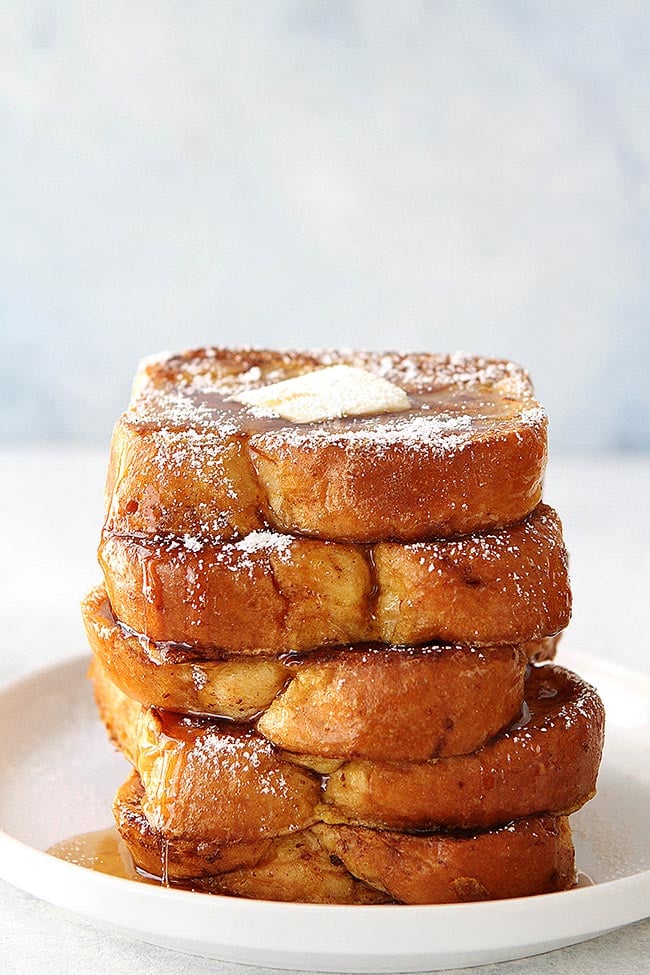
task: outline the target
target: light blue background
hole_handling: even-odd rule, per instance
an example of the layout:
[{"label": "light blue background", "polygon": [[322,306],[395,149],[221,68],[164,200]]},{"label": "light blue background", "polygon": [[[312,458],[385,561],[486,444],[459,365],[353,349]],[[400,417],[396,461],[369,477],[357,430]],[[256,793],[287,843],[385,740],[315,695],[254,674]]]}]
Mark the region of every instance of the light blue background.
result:
[{"label": "light blue background", "polygon": [[647,3],[548,2],[264,2],[15,0],[0,7],[0,434],[10,438],[83,437],[106,441],[113,420],[125,404],[136,360],[148,352],[209,342],[283,346],[351,346],[474,351],[512,357],[528,366],[551,417],[552,444],[559,449],[650,447],[650,275],[650,8]]}]

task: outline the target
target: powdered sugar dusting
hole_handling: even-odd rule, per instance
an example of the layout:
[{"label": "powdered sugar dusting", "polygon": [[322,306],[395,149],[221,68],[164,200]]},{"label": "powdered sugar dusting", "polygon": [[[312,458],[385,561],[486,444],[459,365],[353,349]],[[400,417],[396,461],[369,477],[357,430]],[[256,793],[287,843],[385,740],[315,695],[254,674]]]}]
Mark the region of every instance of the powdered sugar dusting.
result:
[{"label": "powdered sugar dusting", "polygon": [[291,792],[289,784],[277,756],[276,748],[266,739],[259,735],[251,734],[240,736],[231,734],[222,730],[216,731],[207,730],[198,734],[185,754],[188,773],[191,777],[194,766],[208,767],[211,778],[218,780],[220,777],[237,778],[253,770],[255,774],[255,788],[257,792],[283,799],[291,799]]},{"label": "powdered sugar dusting", "polygon": [[249,554],[260,552],[272,552],[286,557],[289,553],[294,540],[292,536],[268,530],[258,530],[249,533],[231,546],[233,551]]},{"label": "powdered sugar dusting", "polygon": [[260,438],[266,446],[279,450],[296,448],[317,451],[326,444],[339,444],[343,447],[356,446],[370,448],[379,455],[387,448],[395,447],[405,450],[445,452],[457,451],[473,439],[475,419],[467,415],[437,413],[427,414],[423,412],[414,415],[383,417],[381,422],[360,423],[354,427],[344,430],[333,430],[326,427],[315,427],[309,430],[287,427],[266,433]]},{"label": "powdered sugar dusting", "polygon": [[[481,387],[493,390],[500,396],[536,406],[527,374],[512,362],[474,357],[461,352],[450,355],[356,352],[279,353],[250,350],[229,350],[207,348],[184,354],[154,359],[137,377],[128,414],[132,421],[170,429],[211,429],[223,436],[234,436],[240,426],[231,409],[223,410],[223,401],[329,366],[344,365],[362,369],[389,382],[410,394],[453,388],[466,389]],[[434,435],[433,426],[429,424],[422,434],[430,440]],[[415,426],[411,435],[417,439],[420,431]]]}]

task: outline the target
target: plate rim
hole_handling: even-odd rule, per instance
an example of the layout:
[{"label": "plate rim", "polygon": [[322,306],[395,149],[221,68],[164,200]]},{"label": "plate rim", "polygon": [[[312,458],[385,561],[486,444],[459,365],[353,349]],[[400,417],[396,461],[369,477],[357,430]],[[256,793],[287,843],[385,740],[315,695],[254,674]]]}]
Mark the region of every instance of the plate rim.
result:
[{"label": "plate rim", "polygon": [[[248,930],[246,947],[253,951],[265,950],[277,953],[307,958],[304,947],[286,945],[282,933],[289,921],[309,921],[330,928],[337,921],[355,917],[355,936],[330,952],[353,960],[373,957],[387,961],[427,953],[430,959],[460,952],[466,941],[467,924],[481,931],[481,944],[472,946],[476,954],[505,946],[498,921],[508,917],[508,949],[532,948],[530,934],[516,922],[542,908],[553,915],[552,938],[547,930],[540,930],[538,950],[580,941],[645,918],[648,912],[643,903],[650,901],[650,869],[590,886],[544,895],[461,904],[423,905],[327,905],[245,899],[134,883],[127,879],[109,876],[56,858],[9,833],[0,824],[0,877],[36,896],[146,940],[163,931],[166,920],[182,907],[185,935],[205,946],[241,949],[241,930]],[[35,684],[58,678],[67,670],[81,678],[90,657],[86,654],[65,657],[0,685],[0,700]],[[568,655],[589,670],[601,671],[615,680],[632,680],[640,695],[650,697],[650,676],[595,655],[572,649]],[[397,930],[406,927],[419,937],[418,951],[388,950]],[[147,925],[127,923],[132,900],[147,906]],[[326,945],[312,944],[311,956],[325,951]],[[214,924],[204,925],[204,919],[221,920],[216,937]],[[275,944],[269,944],[269,934],[276,933]],[[259,922],[259,928],[249,923],[253,917]],[[562,909],[571,902],[572,911]],[[152,928],[151,917],[159,921]],[[79,900],[85,888],[84,903]],[[120,896],[107,897],[112,891]]]}]

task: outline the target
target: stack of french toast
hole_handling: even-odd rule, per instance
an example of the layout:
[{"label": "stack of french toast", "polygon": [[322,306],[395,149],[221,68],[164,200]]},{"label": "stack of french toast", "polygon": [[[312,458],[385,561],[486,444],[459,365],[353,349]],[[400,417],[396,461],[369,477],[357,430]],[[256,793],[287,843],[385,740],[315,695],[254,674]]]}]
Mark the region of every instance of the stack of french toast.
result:
[{"label": "stack of french toast", "polygon": [[100,713],[111,737],[134,767],[114,801],[116,825],[139,871],[166,884],[243,897],[342,904],[437,903],[513,897],[562,890],[575,885],[574,850],[567,816],[594,795],[603,739],[604,710],[595,690],[577,676],[552,662],[559,635],[569,621],[571,600],[561,520],[540,498],[547,454],[547,420],[525,371],[507,361],[457,354],[297,353],[208,348],[144,361],[136,377],[131,403],[114,429],[106,493],[106,520],[98,552],[105,582],[86,597],[82,610],[93,655],[91,676]]}]

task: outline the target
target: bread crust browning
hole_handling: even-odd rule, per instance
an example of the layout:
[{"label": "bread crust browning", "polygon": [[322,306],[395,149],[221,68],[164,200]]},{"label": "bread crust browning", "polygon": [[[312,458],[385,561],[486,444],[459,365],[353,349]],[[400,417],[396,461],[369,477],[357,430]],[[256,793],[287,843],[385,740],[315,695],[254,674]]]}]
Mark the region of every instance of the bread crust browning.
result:
[{"label": "bread crust browning", "polygon": [[241,897],[290,902],[344,904],[378,904],[391,902],[391,898],[383,892],[356,879],[339,859],[322,847],[311,828],[298,833],[276,839],[255,865],[246,866],[218,876],[206,888],[211,892]]},{"label": "bread crust browning", "polygon": [[[131,405],[114,430],[106,494],[106,529],[123,533],[232,534],[267,527],[341,541],[409,540],[437,536],[447,537],[517,522],[539,503],[546,460],[547,420],[534,398],[528,374],[510,362],[475,357],[385,353],[290,353],[212,348],[196,350],[146,363],[137,375]],[[339,419],[307,424],[255,419],[246,409],[228,400],[229,395],[341,362],[365,368],[399,385],[411,397],[413,409],[405,414]]]},{"label": "bread crust browning", "polygon": [[310,654],[292,679],[257,722],[257,730],[285,751],[328,758],[351,758],[355,755],[378,761],[398,760],[410,761],[432,757],[473,752],[519,716],[523,700],[526,654],[518,648],[493,648],[483,653],[472,648],[436,648],[336,652],[313,659]]},{"label": "bread crust browning", "polygon": [[461,633],[463,642],[478,644],[509,642],[549,635],[565,627],[571,616],[571,595],[568,578],[567,554],[562,539],[562,525],[556,511],[541,503],[526,520],[507,529],[440,542],[418,543],[411,545],[384,544],[376,546],[374,553],[379,591],[377,615],[381,623],[382,639],[396,643],[417,643],[434,629],[441,640],[457,641]]},{"label": "bread crust browning", "polygon": [[321,784],[318,776],[289,762],[267,740],[240,726],[204,722],[150,709],[143,709],[138,724],[137,769],[144,787],[143,810],[147,819],[167,837],[187,836],[214,843],[252,842],[268,836],[276,836],[302,829],[315,821],[314,809],[320,794]]},{"label": "bread crust browning", "polygon": [[575,674],[551,663],[532,668],[525,690],[527,720],[512,727],[473,754],[417,763],[375,763],[356,761],[343,764],[328,777],[320,817],[331,822],[345,821],[398,830],[441,828],[486,829],[506,821],[540,813],[568,814],[579,808],[594,795],[604,738],[604,707],[595,690]]},{"label": "bread crust browning", "polygon": [[575,882],[573,847],[567,819],[547,816],[530,818],[478,835],[446,834],[414,836],[350,827],[317,825],[294,834],[252,844],[198,845],[182,838],[167,840],[149,824],[142,811],[142,788],[135,772],[117,792],[113,811],[118,829],[139,869],[154,877],[166,873],[167,882],[209,892],[285,901],[324,903],[446,903],[530,895],[565,889]]},{"label": "bread crust browning", "polygon": [[[95,675],[95,692],[112,736],[132,756],[145,788],[144,810],[150,822],[167,837],[182,836],[199,841],[246,842],[303,828],[319,821],[393,830],[486,829],[517,819],[544,813],[559,815],[575,811],[594,794],[602,747],[604,718],[602,704],[594,689],[568,670],[549,664],[533,668],[526,687],[527,717],[474,753],[421,762],[315,761],[325,778],[310,769],[310,758],[281,751],[257,733],[211,721],[198,721],[144,708],[138,716],[120,703],[122,692],[111,686],[104,674]],[[128,727],[115,728],[123,719],[130,723]]]},{"label": "bread crust browning", "polygon": [[[437,444],[428,448],[420,442],[405,440],[387,444],[379,456],[372,441],[349,444],[342,440],[299,451],[288,450],[284,441],[271,435],[255,438],[251,443],[252,462],[268,498],[270,523],[287,532],[303,532],[315,537],[367,542],[390,538],[403,541],[435,537],[450,537],[514,523],[526,516],[541,501],[543,472],[546,465],[546,425],[536,413],[539,423],[504,422],[497,437],[483,437],[458,448],[441,451]],[[505,483],[495,474],[495,467],[504,472]]]},{"label": "bread crust browning", "polygon": [[186,837],[196,843],[231,844],[249,844],[305,828],[315,821],[314,810],[321,791],[321,777],[288,761],[272,744],[245,727],[223,722],[209,722],[142,707],[115,686],[95,659],[89,671],[99,712],[111,739],[136,768],[143,786],[142,809],[149,822],[168,839]]},{"label": "bread crust browning", "polygon": [[435,641],[472,645],[518,644],[550,636],[567,626],[572,608],[561,522],[552,508],[542,504],[521,524],[480,535],[411,545],[379,544],[371,548],[268,533],[253,533],[236,542],[157,540],[104,534],[99,555],[112,607],[118,620],[152,640],[232,653],[274,653],[307,651],[319,646],[374,641],[407,645]]},{"label": "bread crust browning", "polygon": [[201,844],[182,838],[167,839],[150,825],[142,811],[143,788],[135,771],[118,790],[113,805],[113,813],[119,833],[126,844],[138,870],[152,877],[164,878],[171,885],[177,884],[206,892],[288,901],[326,903],[383,903],[389,900],[388,896],[356,880],[336,858],[323,848],[309,827],[291,835],[264,839],[253,843]]},{"label": "bread crust browning", "polygon": [[308,649],[327,644],[355,643],[367,638],[371,586],[370,572],[363,553],[350,546],[285,536],[267,536],[266,532],[259,540],[250,535],[236,544],[201,543],[199,547],[186,548],[175,539],[157,542],[111,535],[103,537],[99,555],[111,604],[117,617],[131,628],[157,642],[177,642],[192,646],[217,647],[220,651],[269,654]]},{"label": "bread crust browning", "polygon": [[112,618],[102,586],[97,588],[84,600],[84,620],[96,661],[93,671],[95,684],[109,679],[108,695],[116,688],[142,704],[183,713],[207,714],[252,720],[260,733],[286,751],[341,759],[414,760],[475,751],[521,714],[527,654],[522,647],[498,647],[484,651],[466,647],[434,646],[415,648],[366,646],[319,651],[286,659],[242,656],[201,664],[154,664],[145,653],[137,636],[126,634]]},{"label": "bread crust browning", "polygon": [[385,892],[398,902],[410,904],[450,903],[526,896],[567,889],[575,884],[574,850],[567,817],[540,816],[527,818],[489,831],[470,835],[439,834],[424,836],[343,826],[335,827],[319,824],[312,829],[323,846],[342,861],[352,874],[372,887]]},{"label": "bread crust browning", "polygon": [[127,695],[115,684],[111,681],[103,668],[94,657],[89,665],[88,676],[92,684],[94,697],[100,717],[107,731],[109,738],[118,750],[135,766],[137,762],[139,745],[138,727],[142,708],[140,703]]},{"label": "bread crust browning", "polygon": [[[322,904],[440,904],[524,896],[566,889],[575,884],[574,850],[567,817],[594,795],[603,744],[605,711],[595,690],[574,674],[548,662],[572,611],[561,519],[540,499],[547,458],[547,419],[526,372],[509,361],[472,356],[365,352],[296,352],[208,347],[148,359],[138,369],[129,406],[114,427],[105,492],[105,519],[98,555],[105,580],[83,602],[83,617],[94,658],[89,671],[99,712],[110,737],[134,768],[114,799],[114,819],[139,871],[166,884],[228,895]],[[270,390],[266,387],[334,365],[344,367]],[[360,368],[400,388],[371,380]]]},{"label": "bread crust browning", "polygon": [[162,877],[166,865],[170,880],[196,879],[206,876],[211,877],[240,868],[255,864],[274,842],[272,837],[261,838],[251,842],[234,842],[226,844],[199,843],[180,837],[170,840],[150,825],[143,813],[142,806],[144,791],[137,772],[133,771],[124,784],[117,790],[113,804],[113,813],[118,830],[133,856],[138,869],[154,877]]},{"label": "bread crust browning", "polygon": [[95,657],[109,678],[126,695],[145,705],[184,713],[209,714],[238,721],[250,720],[267,708],[285,685],[292,671],[279,656],[238,655],[216,660],[186,661],[162,660],[166,648],[158,648],[148,639],[125,629],[117,623],[110,607],[105,588],[101,585],[92,589],[82,602],[82,616],[89,643]]},{"label": "bread crust browning", "polygon": [[159,534],[198,535],[242,535],[265,527],[256,477],[248,452],[241,439],[228,438],[203,430],[144,429],[130,420],[127,413],[116,422],[112,435],[105,492],[105,529],[118,532],[151,535]]}]

